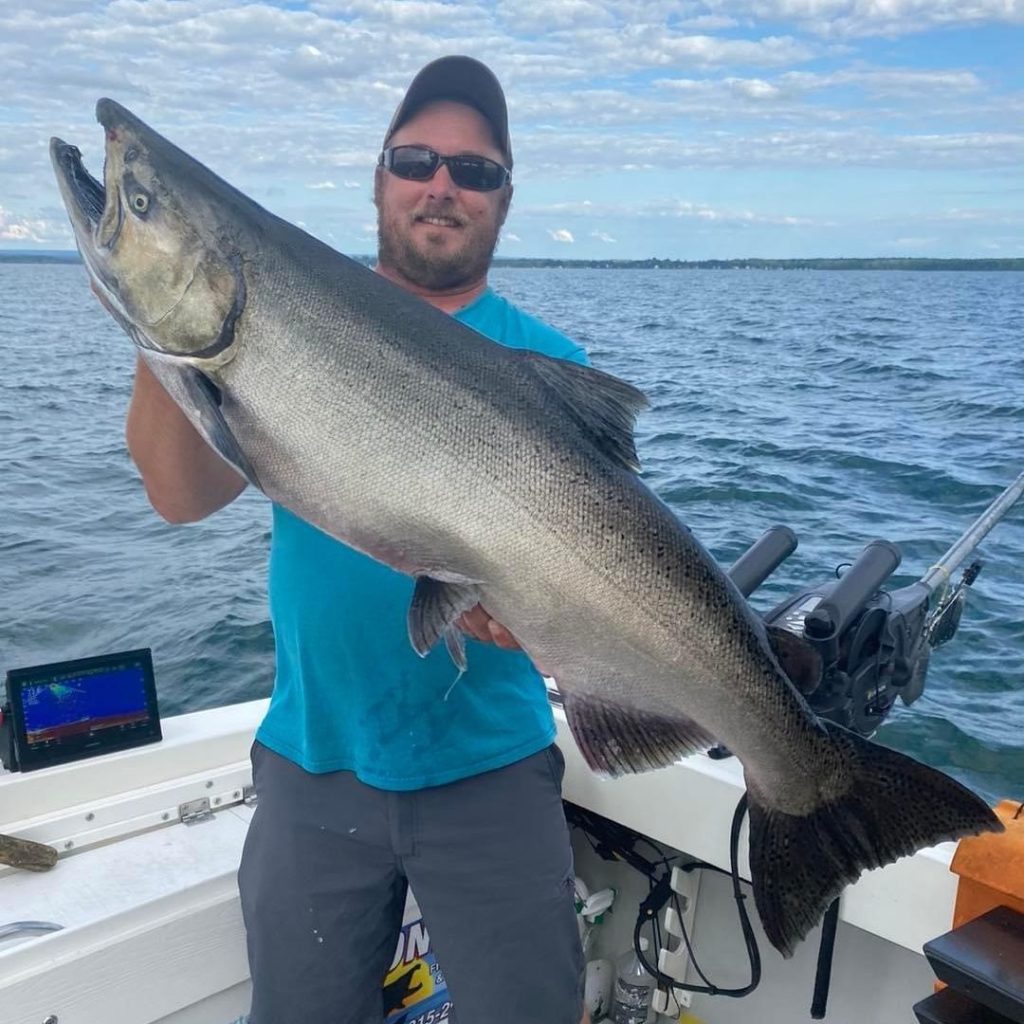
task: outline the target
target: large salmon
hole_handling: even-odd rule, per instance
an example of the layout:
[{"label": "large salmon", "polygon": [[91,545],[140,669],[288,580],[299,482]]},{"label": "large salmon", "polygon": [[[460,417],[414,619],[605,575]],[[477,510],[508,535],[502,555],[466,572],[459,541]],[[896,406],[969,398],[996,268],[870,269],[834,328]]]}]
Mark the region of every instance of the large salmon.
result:
[{"label": "large salmon", "polygon": [[750,809],[750,862],[757,905],[770,942],[788,956],[834,897],[863,871],[939,841],[1001,827],[991,810],[974,794],[939,772],[816,718],[791,681],[801,664],[798,639],[773,636],[701,544],[638,477],[632,424],[645,399],[634,387],[600,371],[495,344],[260,207],[110,99],[96,107],[107,138],[104,182],[91,178],[74,147],[54,138],[50,151],[79,247],[95,289],[174,398],[214,448],[265,494],[336,538],[417,579],[409,617],[410,640],[421,654],[443,638],[460,667],[466,655],[455,620],[479,601],[557,681],[572,732],[591,767],[611,775],[658,768],[718,739],[743,763]]}]

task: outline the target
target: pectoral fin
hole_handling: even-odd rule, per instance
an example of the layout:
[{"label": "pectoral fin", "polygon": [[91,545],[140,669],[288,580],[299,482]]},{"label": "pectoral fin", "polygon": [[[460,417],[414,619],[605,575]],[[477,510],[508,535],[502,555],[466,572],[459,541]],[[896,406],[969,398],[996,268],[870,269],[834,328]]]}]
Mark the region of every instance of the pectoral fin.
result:
[{"label": "pectoral fin", "polygon": [[147,363],[164,388],[183,410],[211,447],[254,486],[262,490],[261,484],[253,466],[241,448],[224,414],[223,408],[224,396],[215,382],[201,370],[179,359],[152,352],[146,352]]},{"label": "pectoral fin", "polygon": [[420,575],[417,579],[408,615],[408,629],[413,648],[422,656],[426,656],[440,638],[444,636],[448,650],[454,663],[463,672],[466,667],[465,650],[461,632],[455,624],[459,617],[479,602],[479,588],[476,581],[463,579],[444,581],[428,575]]},{"label": "pectoral fin", "polygon": [[219,388],[205,373],[193,367],[187,367],[182,369],[186,386],[201,416],[205,435],[220,455],[256,487],[260,488],[259,479],[253,466],[240,447],[222,411],[222,396]]}]

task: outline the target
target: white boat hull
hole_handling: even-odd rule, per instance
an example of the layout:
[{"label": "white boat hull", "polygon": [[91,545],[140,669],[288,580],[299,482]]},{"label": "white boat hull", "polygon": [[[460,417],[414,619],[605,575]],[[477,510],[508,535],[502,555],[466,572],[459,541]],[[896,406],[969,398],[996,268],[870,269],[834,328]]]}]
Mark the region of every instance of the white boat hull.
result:
[{"label": "white boat hull", "polygon": [[[166,719],[162,743],[32,773],[0,775],[0,831],[55,845],[63,854],[56,868],[41,875],[0,866],[0,926],[11,920],[50,920],[63,928],[48,934],[24,934],[0,941],[0,1002],[3,1024],[40,1024],[51,1017],[63,1024],[231,1024],[249,1007],[249,981],[236,881],[237,866],[252,810],[243,800],[250,783],[249,748],[267,702],[259,701]],[[932,974],[920,951],[924,942],[950,928],[957,881],[948,869],[954,846],[947,843],[866,875],[842,898],[828,1019],[833,1024],[913,1021],[911,1005],[931,992]],[[692,857],[726,868],[732,813],[743,788],[737,763],[697,756],[656,773],[610,781],[595,778],[580,758],[560,712],[555,710],[566,761],[565,798]],[[785,1024],[808,1017],[817,946],[814,934],[785,962],[762,939],[763,979],[758,991],[742,1000],[696,996],[690,1009],[696,1020],[711,1024],[745,1021]],[[696,909],[696,949],[705,970],[719,986],[743,985],[748,971],[727,879],[705,872]],[[577,870],[593,889],[610,885],[618,889],[616,907],[597,931],[598,946],[609,956],[626,948],[646,881],[630,869],[598,859],[582,839],[576,842]],[[189,826],[178,821],[180,805],[209,799],[211,816]]]}]

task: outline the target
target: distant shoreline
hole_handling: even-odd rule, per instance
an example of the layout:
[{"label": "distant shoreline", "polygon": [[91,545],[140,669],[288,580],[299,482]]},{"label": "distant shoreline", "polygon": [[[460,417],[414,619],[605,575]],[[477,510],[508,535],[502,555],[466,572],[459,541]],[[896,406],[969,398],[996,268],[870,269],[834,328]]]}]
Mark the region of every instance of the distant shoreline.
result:
[{"label": "distant shoreline", "polygon": [[[581,269],[712,270],[862,270],[885,271],[891,270],[936,271],[1024,271],[1024,258],[990,259],[948,258],[918,258],[910,257],[771,259],[752,258],[693,260],[681,260],[652,258],[640,260],[525,258],[496,257],[492,265],[501,268]],[[75,251],[0,250],[0,263],[81,263],[81,256]],[[359,255],[351,257],[362,264],[372,264],[374,256]]]},{"label": "distant shoreline", "polygon": [[642,260],[606,260],[514,259],[495,258],[493,266],[553,268],[566,267],[600,269],[737,270],[919,270],[1024,271],[1024,259],[962,259],[898,258],[879,257],[875,258],[737,259],[679,260],[654,258]]}]

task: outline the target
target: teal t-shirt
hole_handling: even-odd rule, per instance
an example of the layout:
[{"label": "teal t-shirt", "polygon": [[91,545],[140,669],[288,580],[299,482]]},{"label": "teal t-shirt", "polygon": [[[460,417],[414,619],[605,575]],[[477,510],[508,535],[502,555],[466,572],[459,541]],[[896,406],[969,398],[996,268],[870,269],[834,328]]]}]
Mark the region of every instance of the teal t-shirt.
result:
[{"label": "teal t-shirt", "polygon": [[[276,678],[268,712],[256,735],[261,743],[313,773],[350,769],[365,783],[388,790],[411,790],[445,783],[510,764],[548,746],[555,738],[555,726],[543,681],[526,656],[466,638],[468,669],[456,683],[458,672],[442,642],[424,659],[411,648],[406,622],[414,581],[340,542],[275,504],[269,566],[269,601],[276,646]],[[585,351],[567,338],[489,289],[454,317],[501,344],[586,363]]]}]

